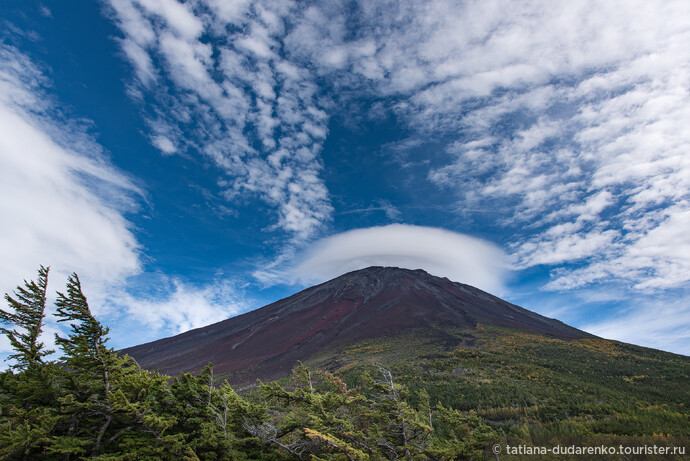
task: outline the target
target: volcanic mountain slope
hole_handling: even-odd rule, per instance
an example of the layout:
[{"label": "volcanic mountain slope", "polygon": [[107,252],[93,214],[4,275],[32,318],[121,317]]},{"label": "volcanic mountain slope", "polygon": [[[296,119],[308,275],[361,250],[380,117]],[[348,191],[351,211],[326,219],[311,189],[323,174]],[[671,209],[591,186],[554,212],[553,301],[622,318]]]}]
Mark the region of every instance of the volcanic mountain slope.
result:
[{"label": "volcanic mountain slope", "polygon": [[433,276],[421,270],[412,270],[389,267],[371,267],[346,274],[254,311],[172,337],[133,347],[122,351],[136,359],[141,366],[170,375],[199,370],[209,362],[214,363],[214,373],[227,376],[234,383],[273,379],[287,374],[298,360],[305,361],[323,351],[373,338],[399,336],[413,331],[433,340],[457,342],[457,336],[447,333],[451,330],[474,330],[478,324],[502,327],[568,340],[593,336],[552,319],[547,318],[502,300],[474,287]]}]

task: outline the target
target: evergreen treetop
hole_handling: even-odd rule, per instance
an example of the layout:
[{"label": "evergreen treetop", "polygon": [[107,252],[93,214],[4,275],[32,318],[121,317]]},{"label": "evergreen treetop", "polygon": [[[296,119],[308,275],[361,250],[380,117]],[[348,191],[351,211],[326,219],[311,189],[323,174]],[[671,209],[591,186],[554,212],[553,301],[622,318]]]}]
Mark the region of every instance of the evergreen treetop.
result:
[{"label": "evergreen treetop", "polygon": [[49,268],[40,265],[38,272],[38,281],[24,281],[24,287],[18,286],[13,295],[5,294],[5,299],[12,311],[7,311],[0,309],[0,321],[7,325],[15,325],[14,330],[6,327],[0,327],[0,332],[4,333],[8,338],[12,347],[16,352],[8,357],[17,361],[10,367],[17,370],[25,370],[43,362],[43,357],[52,353],[52,350],[46,350],[43,343],[39,340],[43,325],[43,320],[45,315],[47,287]]}]

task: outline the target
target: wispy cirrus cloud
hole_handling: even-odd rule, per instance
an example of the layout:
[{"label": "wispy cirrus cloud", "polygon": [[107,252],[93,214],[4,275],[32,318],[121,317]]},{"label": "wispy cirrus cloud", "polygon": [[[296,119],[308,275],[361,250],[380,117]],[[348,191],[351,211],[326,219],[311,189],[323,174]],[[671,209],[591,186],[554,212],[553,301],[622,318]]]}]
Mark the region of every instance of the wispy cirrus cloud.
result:
[{"label": "wispy cirrus cloud", "polygon": [[8,292],[21,282],[21,277],[32,278],[40,264],[54,266],[53,275],[75,271],[98,286],[120,280],[141,270],[140,246],[133,232],[133,226],[125,217],[125,213],[133,211],[143,192],[134,181],[109,164],[103,149],[79,126],[70,121],[54,118],[54,103],[46,92],[47,82],[38,66],[12,46],[1,46],[0,51],[0,180],[3,192],[0,196],[0,213],[3,217],[0,223],[0,251],[3,256],[0,265],[0,282],[2,292]]},{"label": "wispy cirrus cloud", "polygon": [[361,208],[342,211],[338,214],[342,215],[351,214],[356,214],[376,212],[383,212],[387,218],[392,221],[399,221],[402,215],[402,212],[388,200],[377,200],[369,206],[365,208]]},{"label": "wispy cirrus cloud", "polygon": [[134,67],[137,80],[133,94],[142,99],[149,122],[152,143],[165,154],[180,153],[201,154],[223,171],[219,183],[229,201],[239,195],[255,194],[277,210],[276,228],[286,231],[298,241],[310,238],[329,220],[332,212],[326,187],[320,176],[322,165],[319,154],[327,132],[328,118],[310,67],[286,58],[283,46],[287,18],[297,7],[293,2],[235,2],[231,5],[218,1],[180,3],[173,0],[111,1],[113,16],[123,34],[121,41],[123,52]]}]

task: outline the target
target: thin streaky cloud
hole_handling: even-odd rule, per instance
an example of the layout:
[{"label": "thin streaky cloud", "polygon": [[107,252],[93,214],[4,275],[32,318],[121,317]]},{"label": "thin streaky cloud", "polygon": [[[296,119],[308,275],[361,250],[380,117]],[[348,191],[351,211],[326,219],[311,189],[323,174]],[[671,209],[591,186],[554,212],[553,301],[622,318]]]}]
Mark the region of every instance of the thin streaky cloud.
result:
[{"label": "thin streaky cloud", "polygon": [[1,225],[3,258],[0,270],[0,279],[4,290],[8,291],[18,282],[13,275],[19,272],[29,279],[40,264],[56,266],[54,273],[76,271],[99,286],[109,280],[120,280],[141,270],[140,246],[133,232],[132,224],[123,216],[124,212],[131,211],[143,193],[130,179],[110,165],[101,147],[86,134],[78,131],[66,121],[51,118],[53,101],[47,95],[42,70],[15,48],[4,46],[0,50],[3,64],[0,74],[0,162],[3,187],[12,193],[2,195],[0,206],[4,218]]}]

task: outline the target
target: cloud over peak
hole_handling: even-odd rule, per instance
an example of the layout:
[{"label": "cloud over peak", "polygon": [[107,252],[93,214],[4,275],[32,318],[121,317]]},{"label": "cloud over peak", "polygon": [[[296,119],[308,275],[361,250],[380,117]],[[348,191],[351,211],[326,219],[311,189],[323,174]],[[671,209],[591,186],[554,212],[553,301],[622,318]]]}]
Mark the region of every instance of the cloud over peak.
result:
[{"label": "cloud over peak", "polygon": [[509,269],[507,257],[497,246],[484,240],[443,229],[403,224],[392,224],[385,226],[356,229],[333,235],[315,242],[290,261],[269,270],[256,272],[255,276],[260,280],[271,282],[282,281],[307,285],[325,281],[347,272],[371,266],[393,266],[411,269],[423,269],[434,275],[447,277],[451,280],[469,284],[496,293],[502,293],[506,274]]}]

